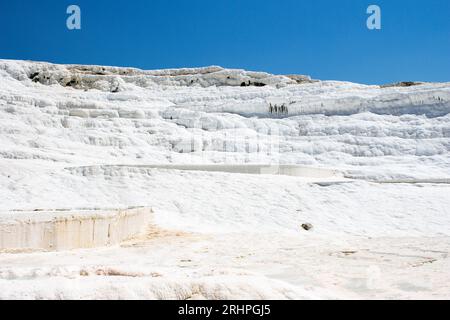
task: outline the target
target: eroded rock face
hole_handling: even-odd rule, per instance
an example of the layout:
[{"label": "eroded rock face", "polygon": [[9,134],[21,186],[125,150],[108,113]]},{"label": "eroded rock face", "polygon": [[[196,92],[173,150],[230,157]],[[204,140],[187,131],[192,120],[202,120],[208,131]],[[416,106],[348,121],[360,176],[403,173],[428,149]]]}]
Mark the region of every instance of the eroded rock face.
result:
[{"label": "eroded rock face", "polygon": [[226,69],[216,66],[197,68],[155,70],[149,71],[132,68],[107,67],[103,66],[63,65],[54,65],[43,63],[27,63],[22,63],[23,70],[13,70],[17,79],[26,77],[35,82],[46,85],[59,84],[64,87],[72,87],[76,89],[97,89],[102,91],[119,92],[124,90],[124,85],[128,83],[141,87],[148,87],[154,85],[183,86],[198,86],[202,87],[219,86],[254,86],[259,87],[270,85],[281,87],[288,85],[307,82],[311,79],[307,76],[292,76],[274,75],[263,72],[255,72],[236,69]]},{"label": "eroded rock face", "polygon": [[289,78],[295,81],[299,84],[307,83],[311,83],[318,82],[318,80],[314,80],[310,78],[312,77],[305,75],[285,75]]},{"label": "eroded rock face", "polygon": [[[450,132],[450,85],[446,83],[426,84],[409,87],[383,88],[339,81],[325,81],[297,84],[296,81],[307,81],[308,77],[294,76],[295,80],[262,72],[231,70],[215,67],[145,71],[137,69],[94,66],[61,65],[33,62],[0,60],[0,160],[38,160],[53,163],[95,164],[99,158],[102,163],[205,163],[270,163],[275,160],[285,164],[297,164],[343,168],[353,177],[368,176],[380,180],[415,178],[428,178],[428,171],[432,170],[434,178],[447,176]],[[421,166],[420,170],[410,170],[411,166]]]},{"label": "eroded rock face", "polygon": [[403,82],[399,82],[395,83],[382,85],[380,86],[381,88],[396,87],[408,87],[420,85],[424,84],[424,82],[405,81],[404,81]]}]

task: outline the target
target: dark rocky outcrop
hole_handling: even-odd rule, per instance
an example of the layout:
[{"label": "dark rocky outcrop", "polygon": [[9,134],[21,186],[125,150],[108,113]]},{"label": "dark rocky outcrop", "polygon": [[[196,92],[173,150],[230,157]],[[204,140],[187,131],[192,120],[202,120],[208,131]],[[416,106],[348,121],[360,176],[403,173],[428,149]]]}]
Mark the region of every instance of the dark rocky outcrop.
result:
[{"label": "dark rocky outcrop", "polygon": [[400,82],[389,84],[380,85],[381,88],[396,87],[408,87],[420,85],[425,83],[424,82],[420,82],[406,81],[402,81],[404,82]]}]

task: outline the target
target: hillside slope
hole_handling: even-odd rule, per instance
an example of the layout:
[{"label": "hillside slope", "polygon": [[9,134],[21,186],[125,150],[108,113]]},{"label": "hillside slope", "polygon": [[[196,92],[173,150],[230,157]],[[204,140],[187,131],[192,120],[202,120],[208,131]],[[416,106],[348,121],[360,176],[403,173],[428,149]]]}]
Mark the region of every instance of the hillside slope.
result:
[{"label": "hillside slope", "polygon": [[[413,298],[448,297],[450,234],[450,83],[401,84],[386,86],[370,86],[346,82],[312,80],[309,76],[279,75],[214,67],[147,71],[131,68],[50,64],[37,62],[0,60],[0,223],[20,219],[34,219],[43,211],[84,208],[106,209],[139,206],[153,208],[153,221],[146,237],[132,240],[117,247],[62,252],[0,253],[0,298],[255,298]],[[283,168],[294,168],[298,174],[275,174]],[[290,165],[274,171],[267,171],[267,166]],[[306,232],[302,224],[310,224],[314,227]]]}]

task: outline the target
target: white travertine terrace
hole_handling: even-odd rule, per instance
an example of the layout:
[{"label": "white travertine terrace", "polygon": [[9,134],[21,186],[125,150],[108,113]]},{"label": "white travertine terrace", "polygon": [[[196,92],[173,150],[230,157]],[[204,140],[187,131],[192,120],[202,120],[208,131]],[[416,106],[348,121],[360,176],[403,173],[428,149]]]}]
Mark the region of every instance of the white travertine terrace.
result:
[{"label": "white travertine terrace", "polygon": [[[357,84],[343,81],[311,80],[308,76],[284,75],[214,67],[147,71],[129,68],[51,64],[28,61],[0,60],[0,249],[0,299],[303,299],[310,298],[355,299],[450,298],[450,89],[450,83],[422,83],[409,81],[386,86]],[[35,211],[34,208],[72,208],[67,211]],[[105,208],[138,208],[120,211]],[[97,211],[73,208],[104,208]],[[93,248],[66,251],[72,248]]]},{"label": "white travertine terrace", "polygon": [[89,210],[57,211],[47,212],[37,211],[33,213],[13,213],[8,220],[3,215],[0,221],[0,251],[31,250],[65,250],[79,248],[87,248],[114,245],[142,234],[146,230],[152,215],[152,210],[148,208],[133,208],[129,209],[107,210]]}]

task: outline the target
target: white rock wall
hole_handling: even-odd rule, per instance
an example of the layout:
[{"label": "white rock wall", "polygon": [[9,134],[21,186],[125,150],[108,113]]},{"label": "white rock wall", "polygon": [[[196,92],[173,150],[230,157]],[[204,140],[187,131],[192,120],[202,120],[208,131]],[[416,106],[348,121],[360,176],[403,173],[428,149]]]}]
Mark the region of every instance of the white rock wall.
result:
[{"label": "white rock wall", "polygon": [[150,222],[152,215],[152,210],[148,208],[127,209],[103,212],[99,210],[79,212],[73,211],[68,214],[55,213],[52,218],[51,213],[18,214],[14,220],[4,219],[0,224],[0,250],[10,251],[15,250],[65,250],[79,248],[88,248],[113,245],[142,234]]}]

